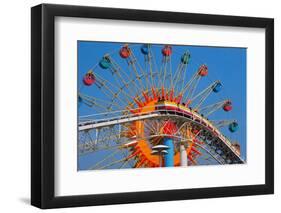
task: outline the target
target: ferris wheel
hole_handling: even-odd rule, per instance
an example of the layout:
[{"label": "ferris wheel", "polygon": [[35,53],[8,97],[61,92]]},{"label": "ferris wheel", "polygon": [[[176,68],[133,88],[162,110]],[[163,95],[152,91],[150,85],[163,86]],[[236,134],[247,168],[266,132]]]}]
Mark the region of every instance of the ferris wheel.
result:
[{"label": "ferris wheel", "polygon": [[[224,87],[223,83],[216,79],[202,89],[198,86],[211,72],[206,64],[199,64],[196,70],[190,70],[191,54],[188,50],[174,51],[174,45],[128,44],[120,44],[120,48],[104,54],[94,62],[92,67],[84,72],[79,83],[78,100],[78,112],[79,116],[78,131],[78,159],[88,156],[92,161],[88,169],[144,168],[159,167],[170,167],[200,165],[227,164],[240,164],[245,162],[240,155],[240,144],[236,141],[232,141],[222,133],[221,128],[227,128],[233,135],[239,129],[237,119],[215,120],[210,119],[210,115],[217,113],[224,113],[231,114],[233,106],[231,99],[223,98],[217,102],[206,105],[206,100],[211,96],[217,95]],[[87,114],[81,113],[80,108],[87,108]]]}]

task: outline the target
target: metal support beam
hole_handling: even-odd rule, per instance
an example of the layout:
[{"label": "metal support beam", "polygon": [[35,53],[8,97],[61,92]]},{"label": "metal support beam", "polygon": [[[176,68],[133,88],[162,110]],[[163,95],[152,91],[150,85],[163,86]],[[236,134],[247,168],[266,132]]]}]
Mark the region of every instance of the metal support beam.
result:
[{"label": "metal support beam", "polygon": [[164,145],[168,146],[170,148],[166,151],[169,152],[165,155],[164,159],[165,161],[165,167],[173,167],[174,165],[174,148],[173,139],[169,137],[165,137],[164,140]]},{"label": "metal support beam", "polygon": [[181,144],[180,147],[180,155],[181,165],[182,167],[186,167],[188,165],[187,158],[187,154],[184,144]]}]

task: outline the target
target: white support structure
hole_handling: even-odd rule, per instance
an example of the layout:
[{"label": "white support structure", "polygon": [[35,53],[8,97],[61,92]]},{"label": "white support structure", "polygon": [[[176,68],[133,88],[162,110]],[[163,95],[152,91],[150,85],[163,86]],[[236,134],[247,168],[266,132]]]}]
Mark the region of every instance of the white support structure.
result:
[{"label": "white support structure", "polygon": [[182,167],[186,167],[188,165],[187,156],[186,150],[184,144],[181,144],[180,147],[180,159],[181,165]]}]

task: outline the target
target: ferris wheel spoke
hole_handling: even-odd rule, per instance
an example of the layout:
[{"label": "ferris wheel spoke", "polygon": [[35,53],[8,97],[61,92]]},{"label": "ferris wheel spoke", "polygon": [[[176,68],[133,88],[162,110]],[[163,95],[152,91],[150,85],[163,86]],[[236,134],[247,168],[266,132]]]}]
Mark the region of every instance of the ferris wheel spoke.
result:
[{"label": "ferris wheel spoke", "polygon": [[120,103],[122,103],[126,105],[127,104],[126,101],[122,100],[119,96],[122,91],[123,90],[118,89],[118,91],[117,92],[113,92],[105,83],[105,81],[101,82],[100,81],[100,85],[96,84],[99,90],[109,99],[111,99],[112,102],[116,99],[120,101]]},{"label": "ferris wheel spoke", "polygon": [[232,120],[210,120],[210,122],[214,124],[217,128],[219,128],[223,127],[228,126],[233,123],[234,123],[238,122],[234,119],[230,119]]},{"label": "ferris wheel spoke", "polygon": [[124,85],[128,84],[125,82],[129,82],[131,79],[135,79],[134,81],[130,81],[133,83],[133,86],[127,89],[132,90],[135,95],[141,88],[136,84],[137,76],[133,78],[130,77],[122,68],[112,57],[108,56],[112,66],[109,68],[113,71],[112,72],[117,74],[124,84]]},{"label": "ferris wheel spoke", "polygon": [[179,94],[183,87],[184,81],[185,83],[185,78],[187,69],[187,65],[185,64],[180,63],[178,66],[178,70],[175,75],[174,77],[175,93],[178,94]]},{"label": "ferris wheel spoke", "polygon": [[[103,87],[108,91],[109,91],[112,96],[113,94],[113,97],[118,99],[120,101],[126,103],[125,101],[118,96],[121,94],[125,95],[122,98],[126,99],[127,102],[131,102],[130,101],[131,96],[124,91],[123,88],[119,88],[117,87],[113,84],[108,81],[105,80],[100,77],[98,77],[102,80],[103,84],[100,88],[104,88]],[[114,90],[116,91],[113,91]]]},{"label": "ferris wheel spoke", "polygon": [[[194,110],[198,110],[199,108],[207,98],[214,90],[219,83],[219,81],[216,81],[214,82],[202,91],[195,96],[196,97],[191,97],[191,99],[189,99],[191,103],[193,103],[194,105],[193,106]],[[194,103],[196,103],[195,105]]]},{"label": "ferris wheel spoke", "polygon": [[157,78],[154,82],[155,82],[154,87],[159,87],[160,83],[161,69],[160,67],[159,69],[159,67],[156,60],[155,59],[155,55],[151,47],[151,51],[152,63],[154,67]]},{"label": "ferris wheel spoke", "polygon": [[94,168],[100,170],[108,168],[117,164],[119,164],[128,160],[127,158],[123,158],[119,160],[116,160],[103,166],[96,168]]},{"label": "ferris wheel spoke", "polygon": [[[227,110],[228,109],[223,107],[230,101],[228,100],[224,100],[219,102],[203,107],[204,108],[199,108],[199,111],[206,117],[210,116],[211,114],[219,110],[220,109],[224,109],[226,112]],[[231,109],[229,108],[228,108],[229,110]]]},{"label": "ferris wheel spoke", "polygon": [[[204,64],[203,63],[193,75],[186,85],[184,87],[182,84],[182,88],[180,92],[181,96],[185,96],[189,98],[190,99],[192,98],[201,78],[206,76],[208,73],[208,67]],[[186,94],[187,90],[189,92]]]},{"label": "ferris wheel spoke", "polygon": [[[142,50],[143,50],[144,58],[144,63],[146,68],[146,72],[149,73],[150,81],[150,88],[155,88],[155,84],[154,73],[153,75],[154,71],[153,70],[155,69],[157,74],[156,66],[155,68],[153,54],[152,52],[151,45],[147,44],[148,45],[143,45]],[[147,48],[147,53],[146,51]]]},{"label": "ferris wheel spoke", "polygon": [[[178,85],[177,94],[181,94],[180,93],[182,89],[183,91],[185,79],[187,71],[187,69],[190,59],[191,56],[189,52],[188,51],[184,51],[186,52],[181,56],[180,68],[177,76],[178,76],[175,84]],[[181,85],[180,83],[181,81]]]},{"label": "ferris wheel spoke", "polygon": [[122,106],[119,105],[114,102],[111,101],[111,102],[104,100],[93,97],[80,93],[78,93],[78,97],[82,99],[80,100],[88,106],[94,108],[99,112],[110,111],[114,108],[119,110],[123,109]]},{"label": "ferris wheel spoke", "polygon": [[141,68],[141,72],[143,73],[139,73],[137,67],[136,62],[137,64],[137,60],[133,53],[132,49],[128,46],[130,45],[125,45],[121,48],[120,52],[120,56],[126,60],[129,70],[134,71],[130,73],[134,73],[137,80],[138,80],[141,90],[141,91],[145,91],[146,89],[146,87],[144,86],[142,81],[140,77],[142,74],[144,77],[145,73],[144,74]]},{"label": "ferris wheel spoke", "polygon": [[140,64],[136,56],[135,56],[133,51],[131,52],[134,63],[135,62],[134,64],[136,71],[138,67],[139,71],[140,69],[141,75],[145,76],[146,87],[145,90],[148,90],[151,86],[150,82],[149,82],[147,73],[146,73]]},{"label": "ferris wheel spoke", "polygon": [[167,68],[166,66],[167,71],[166,69],[167,74],[164,85],[164,86],[169,92],[173,87],[173,83],[172,78],[173,80],[172,65],[172,56],[170,56],[167,62]]},{"label": "ferris wheel spoke", "polygon": [[[131,96],[125,92],[122,88],[120,88],[112,83],[104,79],[100,76],[97,74],[96,73],[97,83],[98,83],[97,86],[98,88],[102,88],[105,87],[113,96],[115,93],[119,93],[118,94],[122,92],[124,94],[124,98],[131,98]],[[113,90],[118,91],[114,93]]]},{"label": "ferris wheel spoke", "polygon": [[130,160],[133,160],[131,159],[127,160],[124,160],[124,161],[119,168],[119,169],[123,168],[127,165]]},{"label": "ferris wheel spoke", "polygon": [[115,80],[119,88],[125,89],[126,88],[128,92],[127,93],[128,95],[132,97],[136,94],[133,90],[129,88],[129,84],[122,79],[120,83],[120,78],[123,78],[119,76],[121,75],[115,74],[113,74]]},{"label": "ferris wheel spoke", "polygon": [[[177,66],[177,68],[174,75],[173,80],[175,87],[176,87],[178,83],[178,81],[179,81],[181,77],[185,77],[184,76],[180,76],[180,73],[179,75],[181,68],[182,64],[180,62]],[[175,91],[177,91],[176,88],[175,89]]]},{"label": "ferris wheel spoke", "polygon": [[201,78],[200,75],[193,83],[190,87],[189,92],[188,90],[187,97],[193,98],[191,97],[193,97],[197,87],[199,84],[199,82]]},{"label": "ferris wheel spoke", "polygon": [[[119,168],[124,168],[125,165],[129,164],[132,169],[133,166],[132,161],[135,161],[135,158],[129,156],[131,155],[129,155],[130,153],[128,149],[127,150],[125,149],[121,149],[123,150],[122,153],[123,158],[127,158],[126,159],[124,162]],[[127,146],[126,144],[125,146]]]},{"label": "ferris wheel spoke", "polygon": [[99,166],[103,163],[114,157],[114,156],[120,152],[120,150],[118,149],[114,151],[113,152],[106,156],[101,160],[99,161],[89,168],[89,170],[100,169],[103,167],[105,166],[101,166],[99,169],[98,165]]},{"label": "ferris wheel spoke", "polygon": [[188,94],[185,96],[189,97],[193,94],[196,89],[197,86],[201,78],[201,76],[196,72],[184,87],[181,89],[180,94],[186,95],[185,94],[188,90]]},{"label": "ferris wheel spoke", "polygon": [[161,87],[164,88],[165,88],[165,83],[167,76],[167,65],[169,58],[164,56],[162,60],[163,60],[163,66],[162,64],[163,68],[163,72],[162,70],[163,74],[162,84]]}]

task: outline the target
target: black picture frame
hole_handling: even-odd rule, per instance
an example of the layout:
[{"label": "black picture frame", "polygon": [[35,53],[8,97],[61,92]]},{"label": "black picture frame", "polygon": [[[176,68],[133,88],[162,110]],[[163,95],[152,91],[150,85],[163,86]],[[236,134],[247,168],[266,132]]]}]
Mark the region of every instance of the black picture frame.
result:
[{"label": "black picture frame", "polygon": [[[269,18],[262,18],[231,16],[155,11],[120,9],[105,8],[99,7],[73,6],[46,4],[42,4],[31,8],[31,115],[31,204],[43,209],[50,208],[113,204],[147,202],[177,200],[207,198],[269,194],[274,193],[274,20]],[[54,35],[54,21],[57,16],[69,17],[92,18],[119,20],[128,20],[152,22],[194,24],[206,25],[229,26],[260,28],[265,29],[266,35],[265,62],[266,108],[265,112],[266,116],[265,157],[265,184],[257,185],[205,188],[139,192],[69,196],[56,197],[54,194],[55,184],[54,158],[55,126],[55,88],[54,81],[55,75],[54,62],[55,58]]]}]

